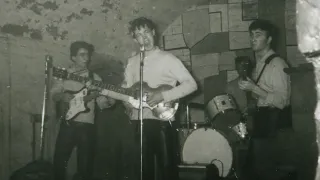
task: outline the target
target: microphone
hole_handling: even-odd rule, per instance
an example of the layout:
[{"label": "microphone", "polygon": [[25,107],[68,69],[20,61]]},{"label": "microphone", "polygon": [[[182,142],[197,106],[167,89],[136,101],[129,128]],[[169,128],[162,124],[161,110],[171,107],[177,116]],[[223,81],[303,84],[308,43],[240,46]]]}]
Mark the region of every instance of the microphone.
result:
[{"label": "microphone", "polygon": [[53,58],[52,57],[51,55],[47,55],[46,54],[45,59],[47,62],[51,62]]}]

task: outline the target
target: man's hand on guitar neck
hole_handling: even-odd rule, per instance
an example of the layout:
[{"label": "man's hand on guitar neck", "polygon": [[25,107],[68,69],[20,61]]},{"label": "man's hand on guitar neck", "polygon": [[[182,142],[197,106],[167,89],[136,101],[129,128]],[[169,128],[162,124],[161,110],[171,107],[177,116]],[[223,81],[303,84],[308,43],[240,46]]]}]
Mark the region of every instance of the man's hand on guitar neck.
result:
[{"label": "man's hand on guitar neck", "polygon": [[[104,89],[96,86],[92,85],[92,81],[87,81],[89,82],[86,82],[85,86],[92,91],[94,91],[96,95],[100,95],[96,99],[97,103],[101,110],[102,109],[109,108],[113,106],[115,104],[116,100],[112,98],[104,96],[108,93],[103,93],[101,92],[105,90]],[[101,95],[102,93],[103,95],[102,97]]]},{"label": "man's hand on guitar neck", "polygon": [[103,89],[96,86],[92,85],[92,81],[91,80],[87,82],[86,81],[85,85],[88,89],[93,90],[100,91]]}]

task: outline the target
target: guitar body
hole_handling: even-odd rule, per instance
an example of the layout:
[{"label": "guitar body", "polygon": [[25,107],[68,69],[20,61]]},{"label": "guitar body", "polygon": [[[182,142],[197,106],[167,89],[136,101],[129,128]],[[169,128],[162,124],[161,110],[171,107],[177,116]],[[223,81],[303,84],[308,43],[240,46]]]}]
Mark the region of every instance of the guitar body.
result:
[{"label": "guitar body", "polygon": [[[169,120],[170,119],[174,116],[177,111],[179,105],[178,101],[173,101],[164,103],[160,103],[158,104],[154,107],[150,107],[146,102],[146,101],[148,94],[152,93],[152,94],[156,93],[160,93],[166,91],[167,91],[173,88],[172,86],[164,84],[159,86],[156,88],[152,88],[145,82],[143,82],[143,91],[144,89],[143,96],[143,107],[151,109],[154,115],[155,116],[165,120]],[[130,89],[135,92],[135,98],[139,103],[140,95],[140,82],[138,82],[131,86]]]},{"label": "guitar body", "polygon": [[87,88],[85,88],[85,87],[78,91],[65,91],[65,93],[68,93],[74,96],[73,99],[71,99],[69,103],[60,101],[56,103],[56,109],[57,117],[59,117],[59,119],[62,119],[67,121],[71,120],[75,118],[80,114],[89,112],[90,110],[87,106],[88,101],[87,103],[84,99],[88,96],[89,92]]}]

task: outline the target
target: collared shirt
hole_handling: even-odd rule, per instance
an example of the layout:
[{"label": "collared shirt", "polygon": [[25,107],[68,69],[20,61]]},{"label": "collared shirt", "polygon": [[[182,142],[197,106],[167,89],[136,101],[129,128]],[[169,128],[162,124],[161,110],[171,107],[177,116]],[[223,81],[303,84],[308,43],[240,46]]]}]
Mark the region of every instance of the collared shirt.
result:
[{"label": "collared shirt", "polygon": [[[257,104],[258,107],[263,107],[267,106],[276,107],[282,109],[286,106],[290,104],[290,95],[291,91],[290,80],[290,76],[285,73],[283,69],[289,67],[283,59],[279,57],[275,57],[265,68],[263,73],[258,83],[258,86],[267,92],[267,96],[265,99],[260,97]],[[259,60],[258,60],[255,68],[253,72],[253,78],[255,81],[258,77],[265,63],[265,60],[271,55],[276,53],[272,50],[270,50]]]},{"label": "collared shirt", "polygon": [[[197,89],[197,85],[195,81],[189,72],[178,58],[168,52],[163,51],[157,48],[149,52],[146,56],[144,60],[143,73],[143,81],[147,83],[150,87],[155,88],[162,84],[170,85],[174,87],[170,90],[162,92],[163,97],[165,102],[169,102],[183,97],[191,93]],[[128,60],[127,66],[125,70],[124,87],[130,87],[136,83],[140,82],[140,55],[138,54]],[[144,108],[143,113],[143,119],[156,119],[161,120],[153,115],[151,110],[147,108]],[[132,120],[139,120],[138,116],[139,112],[137,109],[133,109],[130,115]],[[178,81],[181,85],[177,86],[176,85]]]},{"label": "collared shirt", "polygon": [[[75,92],[81,90],[85,85],[82,83],[70,80],[66,80],[60,81],[56,80],[53,85],[51,89],[51,95],[53,95],[56,93],[58,93],[66,91],[73,91]],[[87,107],[91,110],[89,112],[85,112],[81,113],[76,117],[72,120],[74,121],[86,123],[94,124],[94,115],[95,103],[94,99],[87,103]],[[72,66],[67,69],[67,71],[70,73],[74,73],[80,76],[87,77],[89,76],[89,72],[87,70],[78,72],[73,66]],[[98,75],[94,74],[94,80],[99,80],[100,82],[101,78]]]}]

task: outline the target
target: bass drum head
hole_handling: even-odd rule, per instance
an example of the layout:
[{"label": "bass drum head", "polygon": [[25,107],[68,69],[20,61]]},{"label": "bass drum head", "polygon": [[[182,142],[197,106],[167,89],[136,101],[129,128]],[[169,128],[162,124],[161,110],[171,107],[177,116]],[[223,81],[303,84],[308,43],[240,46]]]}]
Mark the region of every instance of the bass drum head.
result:
[{"label": "bass drum head", "polygon": [[205,165],[210,164],[214,164],[219,169],[219,173],[221,177],[226,177],[229,173],[232,167],[233,158],[233,154],[232,149],[229,143],[225,137],[221,133],[216,130],[212,129],[201,128],[193,131],[187,138],[184,143],[182,150],[182,159],[183,163],[191,165],[199,164],[199,165],[203,164]]}]

